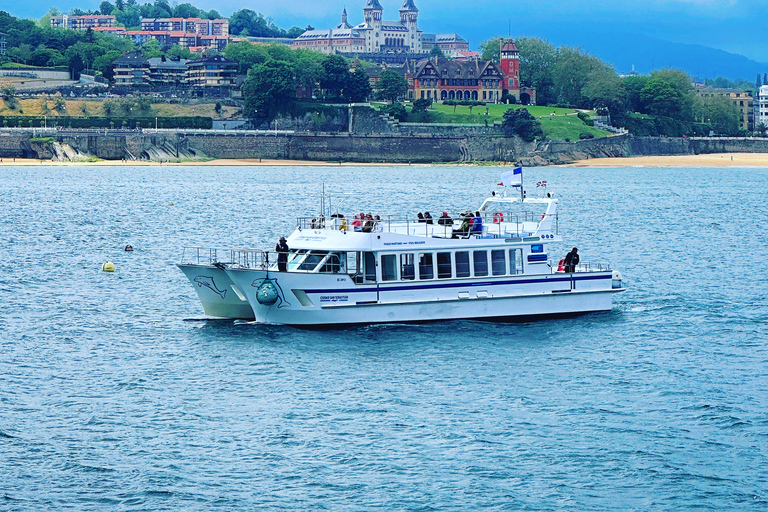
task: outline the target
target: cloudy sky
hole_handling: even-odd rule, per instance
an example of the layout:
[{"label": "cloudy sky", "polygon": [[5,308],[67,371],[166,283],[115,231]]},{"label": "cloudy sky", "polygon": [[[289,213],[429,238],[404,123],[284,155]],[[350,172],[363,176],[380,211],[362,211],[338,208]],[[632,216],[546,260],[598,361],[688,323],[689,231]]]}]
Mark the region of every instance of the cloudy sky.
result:
[{"label": "cloudy sky", "polygon": [[[768,12],[766,0],[600,0],[539,0],[535,2],[512,2],[508,0],[481,0],[477,2],[462,0],[414,0],[420,11],[419,27],[426,32],[456,32],[469,40],[473,48],[481,41],[495,35],[507,35],[510,24],[512,36],[535,36],[545,38],[558,45],[589,47],[590,38],[620,37],[627,34],[639,34],[669,41],[705,45],[740,54],[761,62],[768,62],[768,42],[764,37]],[[364,0],[286,0],[278,2],[273,0],[192,0],[193,4],[204,9],[216,9],[226,16],[241,8],[248,8],[270,17],[281,27],[313,25],[318,28],[337,25],[341,9],[346,6],[351,23],[361,22]],[[53,5],[64,11],[75,7],[97,9],[101,0],[29,0],[19,3],[4,2],[2,8],[17,16],[40,18]],[[396,19],[402,0],[380,0],[384,8],[385,19]]]}]

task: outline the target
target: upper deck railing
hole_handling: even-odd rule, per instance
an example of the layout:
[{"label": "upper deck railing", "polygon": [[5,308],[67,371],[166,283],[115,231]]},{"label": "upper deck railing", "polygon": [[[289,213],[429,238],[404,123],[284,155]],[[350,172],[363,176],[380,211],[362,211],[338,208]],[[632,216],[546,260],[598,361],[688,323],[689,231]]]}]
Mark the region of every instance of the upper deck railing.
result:
[{"label": "upper deck railing", "polygon": [[436,217],[429,219],[422,219],[412,216],[401,216],[393,215],[361,219],[361,218],[333,215],[329,219],[323,216],[313,217],[298,217],[297,222],[298,229],[333,230],[341,230],[365,232],[387,232],[418,236],[450,238],[457,237],[498,237],[521,236],[537,231],[539,224],[548,216],[553,216],[552,233],[559,234],[559,223],[558,214],[545,214],[529,211],[522,212],[498,211],[497,212],[480,214],[480,230],[474,222],[477,216],[471,217],[461,214],[446,218]]}]

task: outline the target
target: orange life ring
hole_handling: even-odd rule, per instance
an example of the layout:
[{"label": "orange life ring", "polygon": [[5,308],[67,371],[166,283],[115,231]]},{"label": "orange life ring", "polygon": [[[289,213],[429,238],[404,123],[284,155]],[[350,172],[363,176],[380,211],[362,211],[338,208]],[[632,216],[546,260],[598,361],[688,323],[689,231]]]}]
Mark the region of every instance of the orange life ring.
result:
[{"label": "orange life ring", "polygon": [[493,215],[493,222],[496,223],[502,223],[504,220],[503,213],[501,212],[495,212]]},{"label": "orange life ring", "polygon": [[565,258],[562,258],[558,263],[558,271],[563,272],[565,271],[564,262],[565,262]]}]

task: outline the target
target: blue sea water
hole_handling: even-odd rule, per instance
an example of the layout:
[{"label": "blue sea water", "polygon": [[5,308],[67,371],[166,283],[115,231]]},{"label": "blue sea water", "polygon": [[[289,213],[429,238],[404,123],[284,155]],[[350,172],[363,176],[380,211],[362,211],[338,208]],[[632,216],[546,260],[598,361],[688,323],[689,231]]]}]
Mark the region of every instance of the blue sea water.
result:
[{"label": "blue sea water", "polygon": [[[283,327],[184,321],[202,313],[195,292],[175,265],[183,246],[268,247],[292,230],[297,216],[316,213],[321,186],[346,193],[341,210],[381,213],[457,210],[478,206],[503,169],[488,167],[40,167],[0,167],[0,473],[0,510],[708,510],[768,510],[768,313],[766,169],[542,168],[525,170],[526,189],[536,194],[535,182],[547,179],[549,191],[560,196],[561,254],[578,245],[584,261],[609,261],[622,272],[629,289],[616,297],[614,311],[566,319],[500,324],[469,321],[309,331]],[[99,271],[106,259],[115,262],[115,274]]]}]

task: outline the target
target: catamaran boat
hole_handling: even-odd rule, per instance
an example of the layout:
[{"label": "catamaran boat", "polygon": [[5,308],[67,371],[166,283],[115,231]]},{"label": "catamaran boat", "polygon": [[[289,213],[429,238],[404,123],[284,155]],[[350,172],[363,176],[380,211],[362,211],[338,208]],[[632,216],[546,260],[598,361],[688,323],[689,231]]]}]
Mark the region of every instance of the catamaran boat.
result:
[{"label": "catamaran boat", "polygon": [[551,244],[563,241],[558,232],[557,197],[512,197],[494,193],[483,202],[476,216],[469,212],[426,221],[410,216],[388,216],[354,222],[342,215],[298,218],[296,230],[287,239],[289,251],[286,271],[279,271],[276,252],[248,249],[223,250],[186,247],[179,267],[188,278],[200,297],[205,314],[210,318],[251,320],[260,323],[313,327],[387,323],[409,323],[463,319],[486,320],[509,320],[571,315],[612,310],[612,296],[625,290],[620,272],[603,263],[581,262],[571,270],[550,257]]}]

